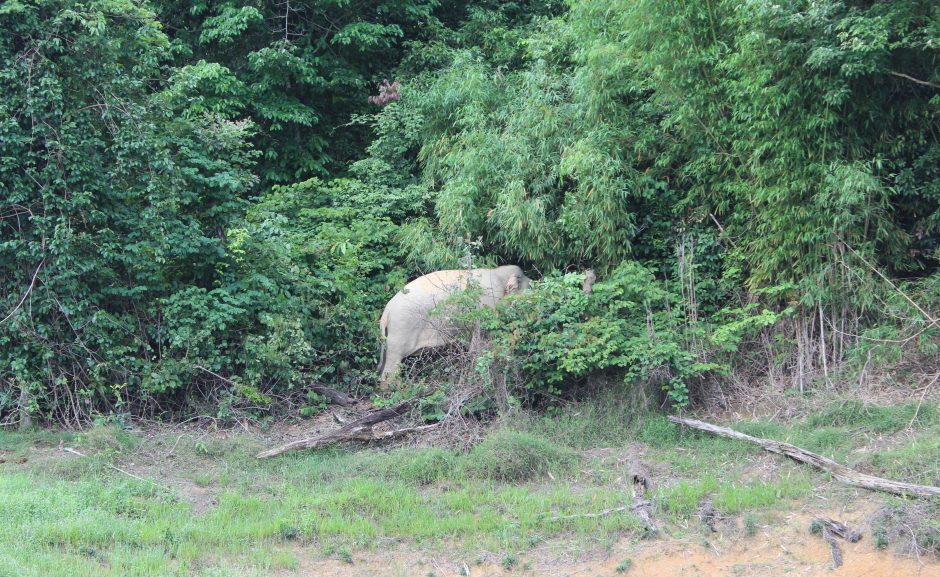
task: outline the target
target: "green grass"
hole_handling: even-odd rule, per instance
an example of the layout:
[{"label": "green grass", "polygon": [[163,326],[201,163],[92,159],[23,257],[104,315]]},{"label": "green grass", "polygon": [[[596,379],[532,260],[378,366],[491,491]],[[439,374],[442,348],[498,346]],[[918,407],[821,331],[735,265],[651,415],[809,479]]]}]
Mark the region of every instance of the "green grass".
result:
[{"label": "green grass", "polygon": [[866,469],[878,475],[921,484],[934,485],[940,485],[940,426],[916,436],[909,444],[900,447],[883,450],[869,455],[867,459],[862,463]]},{"label": "green grass", "polygon": [[[118,474],[105,466],[106,458],[131,451],[135,443],[113,444],[114,435],[97,431],[90,437],[103,453],[83,458],[71,457],[51,466],[47,461],[40,467],[0,464],[0,575],[168,575],[265,574],[273,569],[297,567],[297,559],[283,549],[290,543],[329,546],[337,558],[348,559],[352,550],[372,547],[385,539],[405,540],[432,546],[455,542],[498,552],[530,547],[534,536],[541,539],[564,533],[580,539],[613,538],[638,529],[635,519],[628,514],[598,518],[550,519],[559,516],[595,512],[623,504],[623,496],[599,486],[573,492],[564,484],[542,484],[549,472],[569,478],[578,453],[517,431],[499,431],[470,453],[459,454],[439,449],[347,452],[333,451],[298,453],[263,462],[250,457],[257,448],[250,440],[189,440],[178,443],[174,464],[180,477],[217,491],[216,505],[197,516],[184,495]],[[22,444],[3,433],[9,447]]]},{"label": "green grass", "polygon": [[513,482],[533,480],[546,476],[553,472],[561,474],[571,472],[579,462],[579,454],[568,447],[535,436],[525,432],[502,429],[490,435],[474,448],[464,460],[464,468],[472,477],[493,479],[498,481]]},{"label": "green grass", "polygon": [[0,451],[7,451],[15,453],[27,450],[31,447],[36,446],[43,446],[56,445],[61,441],[67,444],[71,443],[74,439],[74,435],[70,433],[44,429],[33,429],[26,431],[18,431],[14,432],[0,428]]},{"label": "green grass", "polygon": [[[0,431],[0,452],[28,457],[26,464],[7,459],[0,469],[0,575],[168,575],[172,576],[261,575],[299,570],[298,546],[341,560],[392,540],[429,548],[488,551],[521,566],[526,549],[551,538],[602,545],[628,535],[643,536],[637,520],[628,513],[591,517],[585,515],[630,504],[617,459],[585,458],[578,449],[642,444],[645,460],[657,470],[655,501],[660,521],[685,523],[706,498],[724,515],[743,515],[754,533],[755,513],[810,496],[820,474],[800,465],[785,463],[758,477],[746,473],[762,453],[758,446],[681,429],[657,414],[643,414],[609,399],[574,406],[547,416],[516,419],[512,427],[494,431],[466,454],[439,448],[411,448],[392,451],[335,449],[294,453],[270,460],[253,459],[261,443],[247,436],[218,437],[165,434],[144,439],[113,426],[99,426],[79,435],[39,431],[16,433]],[[760,421],[732,423],[731,427],[750,434],[784,440],[838,458],[853,456],[856,465],[876,474],[931,484],[940,467],[940,430],[936,406],[922,405],[913,428],[913,441],[877,452],[857,453],[873,437],[908,428],[916,406],[884,407],[839,403],[802,422],[787,424]],[[134,480],[109,469],[108,463],[128,464],[138,454],[167,455],[173,448],[173,458],[139,473],[159,484]],[[198,515],[182,487],[186,484],[215,500]],[[89,457],[64,456],[54,449],[60,441],[81,448]]]},{"label": "green grass", "polygon": [[881,406],[866,404],[854,399],[848,399],[831,405],[806,419],[806,426],[811,428],[820,427],[841,427],[878,433],[895,432],[907,427],[916,415],[921,424],[936,424],[940,412],[936,404],[923,402],[918,409],[918,403],[909,403],[893,406]]},{"label": "green grass", "polygon": [[713,506],[724,515],[733,515],[749,510],[771,506],[781,500],[792,499],[809,495],[813,489],[808,475],[796,469],[792,475],[770,482],[764,481],[731,482],[721,481],[714,475],[708,474],[696,480],[682,481],[677,484],[661,489],[656,496],[661,508],[680,519],[687,519],[693,514],[706,497],[710,498]]}]

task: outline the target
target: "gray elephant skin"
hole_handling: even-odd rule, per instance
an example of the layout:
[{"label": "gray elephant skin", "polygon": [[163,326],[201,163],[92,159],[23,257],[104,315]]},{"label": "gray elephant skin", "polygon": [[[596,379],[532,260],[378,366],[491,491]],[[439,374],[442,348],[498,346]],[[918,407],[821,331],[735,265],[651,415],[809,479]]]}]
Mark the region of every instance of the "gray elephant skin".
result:
[{"label": "gray elephant skin", "polygon": [[380,319],[380,333],[382,341],[381,359],[377,370],[380,374],[380,383],[385,386],[404,358],[422,349],[443,346],[451,342],[459,329],[446,318],[446,314],[430,314],[435,307],[450,296],[467,287],[470,279],[481,288],[480,305],[495,307],[497,302],[508,294],[529,289],[530,281],[519,266],[509,265],[491,269],[487,268],[437,271],[420,277],[410,282],[388,302]]}]

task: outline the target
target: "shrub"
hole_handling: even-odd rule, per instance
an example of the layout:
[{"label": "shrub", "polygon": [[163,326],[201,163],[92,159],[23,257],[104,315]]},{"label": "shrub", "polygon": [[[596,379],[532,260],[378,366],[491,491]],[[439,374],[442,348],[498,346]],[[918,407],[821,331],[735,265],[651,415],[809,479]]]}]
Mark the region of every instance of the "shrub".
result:
[{"label": "shrub", "polygon": [[684,325],[678,308],[669,306],[679,298],[655,279],[652,273],[636,262],[626,261],[619,266],[602,282],[598,282],[590,295],[582,291],[583,274],[552,275],[542,280],[533,290],[508,300],[507,306],[487,325],[494,334],[495,349],[500,359],[524,374],[525,387],[531,392],[557,394],[591,374],[608,369],[622,369],[625,383],[654,379],[661,383],[673,404],[683,406],[689,401],[687,381],[718,366],[701,362],[687,349]]}]

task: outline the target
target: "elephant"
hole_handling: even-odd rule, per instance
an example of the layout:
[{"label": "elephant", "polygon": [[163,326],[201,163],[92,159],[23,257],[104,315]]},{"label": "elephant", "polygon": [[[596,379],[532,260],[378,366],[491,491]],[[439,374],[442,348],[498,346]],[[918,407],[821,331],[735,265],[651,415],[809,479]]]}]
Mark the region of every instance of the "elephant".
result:
[{"label": "elephant", "polygon": [[382,342],[381,357],[377,370],[380,375],[380,383],[383,389],[404,358],[422,349],[440,347],[450,343],[459,329],[442,315],[430,315],[431,310],[451,295],[467,287],[470,278],[481,288],[480,305],[495,307],[497,302],[508,294],[529,289],[530,281],[519,266],[508,265],[492,269],[486,268],[436,271],[413,280],[391,298],[385,307],[379,325]]}]

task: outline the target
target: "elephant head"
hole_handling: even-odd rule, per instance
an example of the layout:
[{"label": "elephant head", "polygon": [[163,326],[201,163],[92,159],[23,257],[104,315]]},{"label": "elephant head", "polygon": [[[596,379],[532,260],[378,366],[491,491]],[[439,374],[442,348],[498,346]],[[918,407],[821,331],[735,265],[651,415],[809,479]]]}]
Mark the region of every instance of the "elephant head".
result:
[{"label": "elephant head", "polygon": [[458,329],[445,315],[434,315],[430,314],[435,307],[457,291],[464,289],[471,283],[480,287],[480,305],[495,307],[497,302],[507,295],[529,289],[530,281],[519,266],[510,265],[491,269],[449,270],[436,271],[411,281],[387,303],[380,320],[380,334],[383,341],[381,359],[377,370],[380,374],[380,381],[384,387],[388,378],[398,367],[404,358],[422,349],[443,346],[451,342]]}]

